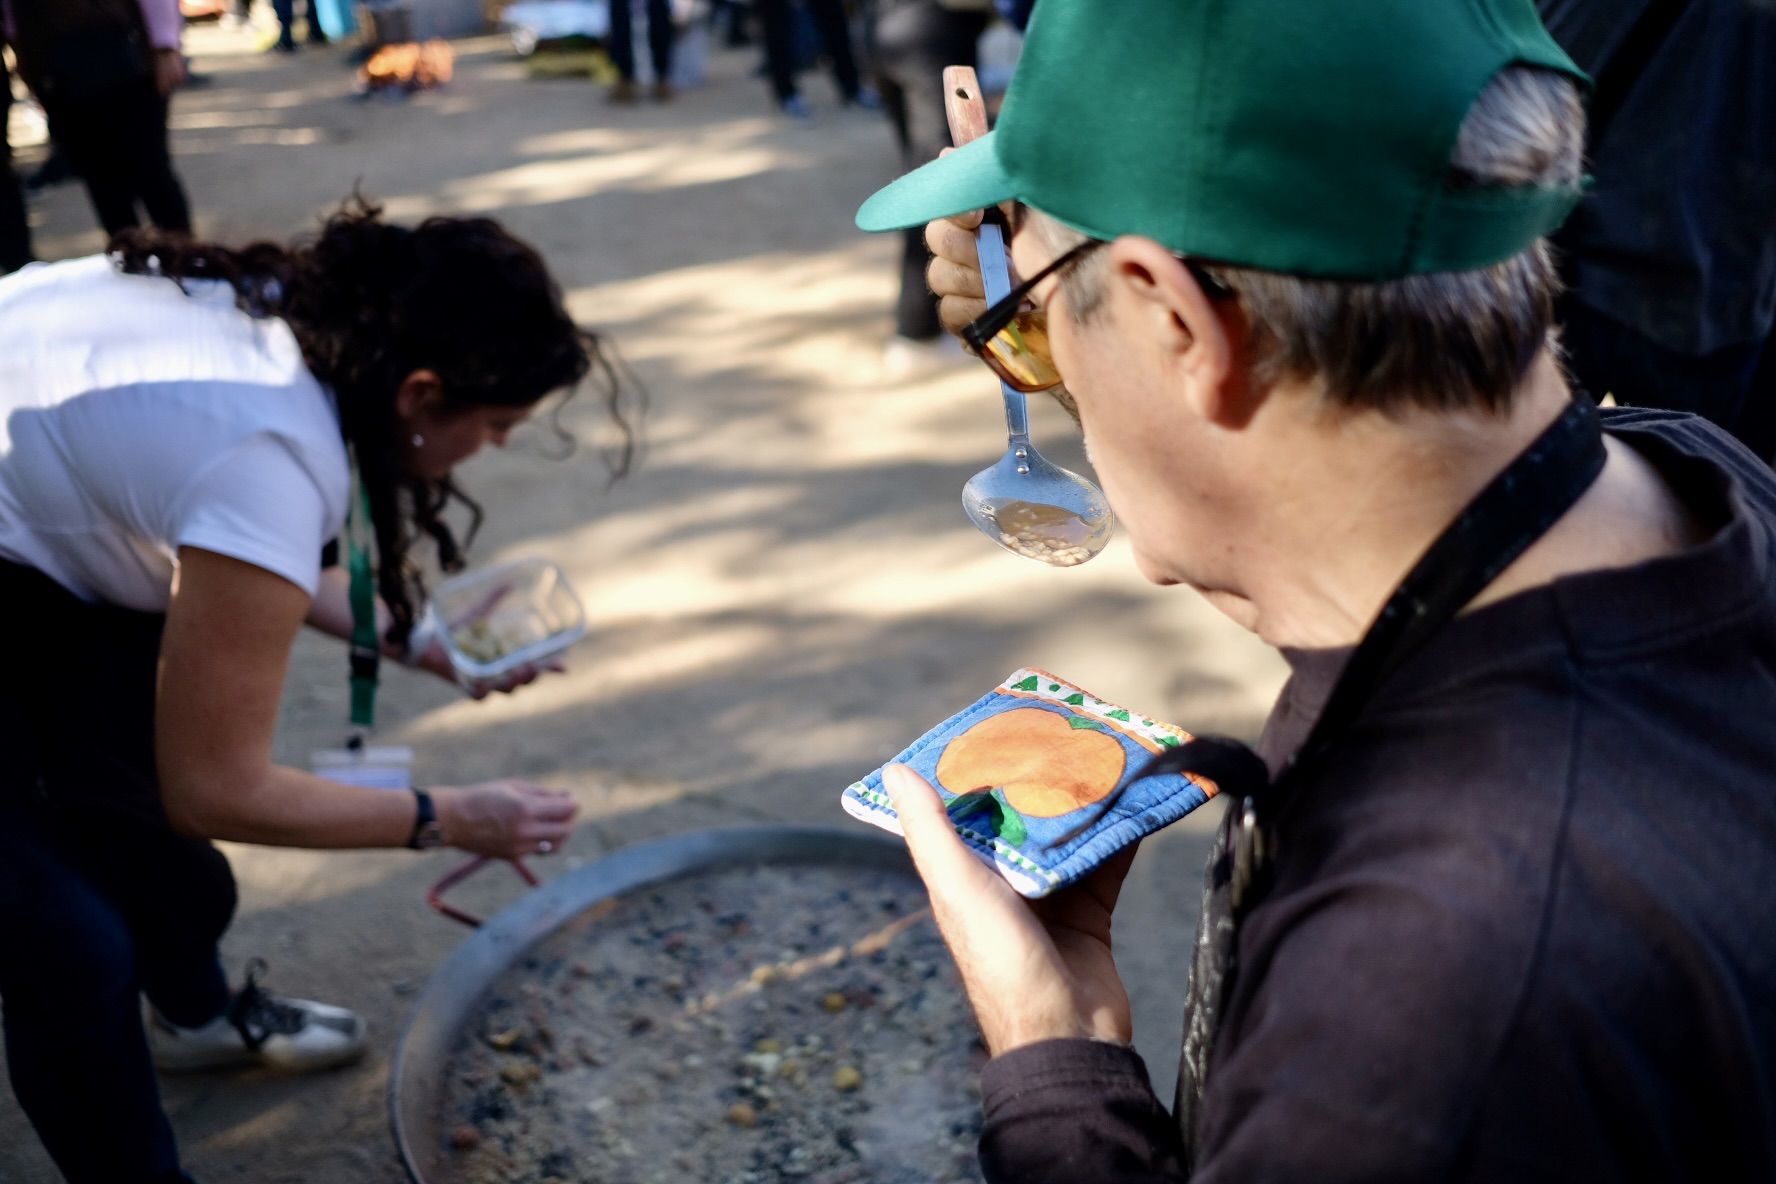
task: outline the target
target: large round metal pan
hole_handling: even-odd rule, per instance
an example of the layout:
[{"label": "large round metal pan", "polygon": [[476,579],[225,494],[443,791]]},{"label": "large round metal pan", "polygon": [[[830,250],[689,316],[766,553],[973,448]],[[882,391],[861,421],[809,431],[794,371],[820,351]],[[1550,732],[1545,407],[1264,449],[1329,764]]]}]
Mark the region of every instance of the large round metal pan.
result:
[{"label": "large round metal pan", "polygon": [[530,948],[596,903],[660,882],[721,867],[754,864],[824,864],[914,872],[902,841],[880,833],[812,827],[771,826],[728,828],[689,833],[626,848],[543,885],[504,910],[473,934],[432,977],[417,1002],[395,1053],[389,1088],[392,1128],[402,1161],[415,1184],[444,1184],[442,1133],[439,1128],[442,1085],[454,1039],[475,1014],[491,985]]}]

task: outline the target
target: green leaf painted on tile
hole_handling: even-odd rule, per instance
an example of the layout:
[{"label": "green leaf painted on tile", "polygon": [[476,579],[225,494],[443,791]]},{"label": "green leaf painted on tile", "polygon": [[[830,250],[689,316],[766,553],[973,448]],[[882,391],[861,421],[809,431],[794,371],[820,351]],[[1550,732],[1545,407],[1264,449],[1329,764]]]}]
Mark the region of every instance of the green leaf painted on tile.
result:
[{"label": "green leaf painted on tile", "polygon": [[1074,706],[1083,706],[1085,701],[1083,693],[1076,693],[1063,700],[1064,703]]},{"label": "green leaf painted on tile", "polygon": [[953,821],[959,822],[997,803],[990,793],[975,792],[958,796],[951,800],[946,809]]},{"label": "green leaf painted on tile", "polygon": [[1057,691],[1061,689],[1060,684],[1052,683],[1047,686],[1048,691],[1053,692]]},{"label": "green leaf painted on tile", "polygon": [[1106,717],[1124,722],[1131,722],[1131,714],[1125,709],[1117,708],[1106,713]]},{"label": "green leaf painted on tile", "polygon": [[1001,809],[998,817],[995,821],[995,834],[1004,842],[1013,846],[1021,846],[1028,837],[1027,827],[1018,811],[1006,804]]},{"label": "green leaf painted on tile", "polygon": [[1088,729],[1102,731],[1107,730],[1105,726],[1101,721],[1087,717],[1077,716],[1070,716],[1069,721],[1070,727],[1076,730],[1084,730]]},{"label": "green leaf painted on tile", "polygon": [[1166,747],[1176,747],[1181,746],[1182,742],[1178,737],[1169,734],[1159,737],[1159,742]]},{"label": "green leaf painted on tile", "polygon": [[1012,685],[1012,689],[1022,691],[1036,691],[1039,681],[1036,676],[1030,676]]},{"label": "green leaf painted on tile", "polygon": [[1009,845],[1018,846],[1025,842],[1028,836],[1027,827],[1019,812],[1003,799],[1003,790],[996,788],[989,792],[960,795],[950,802],[947,809],[953,823],[960,825],[965,822],[985,830]]}]

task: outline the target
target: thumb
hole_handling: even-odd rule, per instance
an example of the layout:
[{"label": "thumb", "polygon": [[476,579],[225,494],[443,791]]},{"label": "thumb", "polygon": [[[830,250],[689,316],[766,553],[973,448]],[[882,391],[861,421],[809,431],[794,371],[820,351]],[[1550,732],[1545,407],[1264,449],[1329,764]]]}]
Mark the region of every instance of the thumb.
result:
[{"label": "thumb", "polygon": [[893,764],[884,770],[883,780],[893,803],[916,866],[927,884],[949,887],[987,881],[998,883],[999,877],[971,852],[956,832],[939,794],[925,779],[906,766]]}]

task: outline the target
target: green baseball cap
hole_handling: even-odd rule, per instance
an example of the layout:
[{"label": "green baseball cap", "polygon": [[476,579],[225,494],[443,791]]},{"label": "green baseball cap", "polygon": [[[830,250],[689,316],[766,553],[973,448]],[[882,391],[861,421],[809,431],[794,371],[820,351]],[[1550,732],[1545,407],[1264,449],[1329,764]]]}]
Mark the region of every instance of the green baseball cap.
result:
[{"label": "green baseball cap", "polygon": [[1558,226],[1580,198],[1581,188],[1450,188],[1445,182],[1459,130],[1476,98],[1498,72],[1514,64],[1548,68],[1590,82],[1545,30],[1531,0],[1040,0],[997,129],[987,136],[902,178],[871,197],[856,215],[860,229],[884,232],[1015,199],[1097,239],[1141,234],[1185,255],[1297,276],[1369,280],[1477,269],[1510,257]]}]

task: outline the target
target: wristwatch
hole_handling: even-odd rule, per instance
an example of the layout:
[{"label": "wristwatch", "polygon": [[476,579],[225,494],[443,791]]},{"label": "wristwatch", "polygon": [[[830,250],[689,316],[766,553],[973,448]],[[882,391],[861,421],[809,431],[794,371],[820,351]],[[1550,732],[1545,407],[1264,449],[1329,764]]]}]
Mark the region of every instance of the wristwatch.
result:
[{"label": "wristwatch", "polygon": [[423,789],[414,786],[412,792],[416,801],[417,811],[413,830],[407,845],[412,850],[427,850],[444,846],[442,827],[437,817],[435,805],[431,795]]}]

